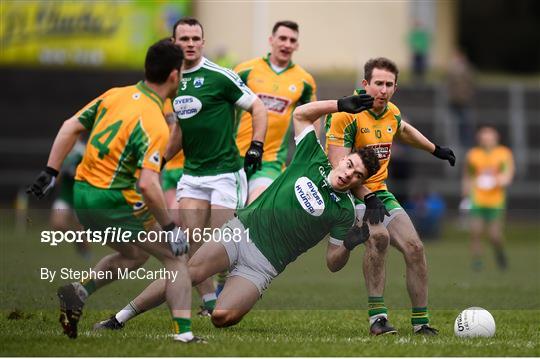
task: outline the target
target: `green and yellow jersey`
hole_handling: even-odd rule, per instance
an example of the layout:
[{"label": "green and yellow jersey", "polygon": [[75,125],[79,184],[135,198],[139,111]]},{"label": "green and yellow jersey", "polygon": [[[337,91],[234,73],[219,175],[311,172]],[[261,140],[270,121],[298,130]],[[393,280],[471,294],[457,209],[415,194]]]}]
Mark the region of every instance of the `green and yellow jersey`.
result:
[{"label": "green and yellow jersey", "polygon": [[504,146],[498,146],[490,150],[479,147],[475,147],[469,150],[466,156],[466,169],[472,179],[471,198],[473,206],[487,208],[495,208],[499,209],[504,208],[505,204],[506,196],[504,188],[499,185],[497,181],[498,176],[510,170],[513,165],[513,156],[511,150]]},{"label": "green and yellow jersey", "polygon": [[161,160],[164,153],[169,136],[169,131],[162,112],[163,101],[156,93],[141,81],[137,85],[111,89],[91,102],[76,114],[77,118],[90,133],[84,157],[77,169],[75,180],[83,181],[95,187],[105,189],[123,189],[134,188],[141,168],[146,168],[159,173]]},{"label": "green and yellow jersey", "polygon": [[[278,73],[273,70],[269,62],[269,55],[262,57],[256,58],[238,65],[235,70],[250,89],[255,92],[265,105],[268,111],[268,126],[264,146],[263,161],[280,161],[284,166],[287,156],[288,145],[292,131],[291,122],[292,113],[296,106],[316,100],[316,85],[312,76],[298,65],[291,63],[284,69]],[[240,154],[244,155],[249,148],[252,138],[252,119],[251,114],[245,111],[240,111],[236,114],[239,119],[236,141]]]},{"label": "green and yellow jersey", "polygon": [[381,167],[379,171],[368,179],[364,184],[372,192],[376,191],[387,190],[385,181],[388,176],[388,165],[390,161],[392,144],[394,136],[398,133],[401,123],[401,116],[399,108],[390,102],[380,116],[369,110],[356,114],[350,114],[342,112],[328,115],[326,121],[327,135],[327,145],[333,145],[350,148],[360,148],[365,146],[373,148],[377,154],[380,162]]}]

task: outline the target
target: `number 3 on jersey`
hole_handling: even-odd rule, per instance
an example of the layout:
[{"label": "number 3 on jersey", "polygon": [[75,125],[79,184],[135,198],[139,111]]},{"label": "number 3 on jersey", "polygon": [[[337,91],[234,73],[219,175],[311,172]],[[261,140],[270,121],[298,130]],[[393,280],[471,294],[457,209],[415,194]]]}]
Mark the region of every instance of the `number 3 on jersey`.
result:
[{"label": "number 3 on jersey", "polygon": [[[122,120],[119,120],[110,125],[102,131],[92,136],[91,143],[98,151],[98,158],[102,159],[109,154],[109,147],[108,147],[110,143],[117,134],[122,124]],[[103,142],[99,140],[106,136]]]}]

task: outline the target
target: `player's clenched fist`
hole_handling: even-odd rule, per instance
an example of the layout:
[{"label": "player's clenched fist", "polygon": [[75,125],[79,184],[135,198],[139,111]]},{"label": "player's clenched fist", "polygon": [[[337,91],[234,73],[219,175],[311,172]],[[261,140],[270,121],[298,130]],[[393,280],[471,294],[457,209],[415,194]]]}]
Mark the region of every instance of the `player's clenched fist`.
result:
[{"label": "player's clenched fist", "polygon": [[246,173],[253,172],[253,173],[262,168],[262,156],[264,151],[263,148],[263,143],[259,141],[252,141],[250,146],[245,155],[244,165],[244,169]]}]

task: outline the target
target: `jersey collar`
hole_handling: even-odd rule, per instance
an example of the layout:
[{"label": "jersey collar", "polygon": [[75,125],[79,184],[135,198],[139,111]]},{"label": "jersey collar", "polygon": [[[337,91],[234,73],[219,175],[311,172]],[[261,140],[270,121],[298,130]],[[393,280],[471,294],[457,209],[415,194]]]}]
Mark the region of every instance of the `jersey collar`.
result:
[{"label": "jersey collar", "polygon": [[204,56],[203,56],[198,64],[192,68],[185,70],[182,71],[182,74],[185,74],[194,72],[200,69],[207,60]]},{"label": "jersey collar", "polygon": [[295,66],[295,64],[291,61],[289,61],[288,65],[281,71],[280,72],[276,72],[271,65],[270,61],[270,57],[271,53],[269,52],[267,55],[262,58],[267,64],[270,69],[275,73],[278,75],[279,75],[285,72],[289,69]]},{"label": "jersey collar", "polygon": [[146,96],[148,97],[157,104],[160,108],[161,109],[163,109],[164,102],[158,94],[144,83],[144,81],[139,81],[139,83],[137,83],[136,88],[140,91]]},{"label": "jersey collar", "polygon": [[384,116],[388,110],[388,103],[385,107],[385,108],[381,114],[377,114],[371,110],[367,110],[370,115],[376,120],[378,120]]}]

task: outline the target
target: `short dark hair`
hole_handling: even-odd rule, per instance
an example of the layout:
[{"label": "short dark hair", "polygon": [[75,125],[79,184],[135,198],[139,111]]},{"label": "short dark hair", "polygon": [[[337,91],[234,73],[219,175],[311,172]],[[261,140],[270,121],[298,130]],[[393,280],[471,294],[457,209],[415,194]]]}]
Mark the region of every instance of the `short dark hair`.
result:
[{"label": "short dark hair", "polygon": [[368,174],[366,179],[372,176],[378,172],[380,168],[380,163],[377,155],[374,149],[370,147],[362,147],[355,150],[351,153],[358,154],[367,170]]},{"label": "short dark hair", "polygon": [[374,58],[367,61],[364,66],[364,79],[369,83],[371,80],[373,72],[373,69],[381,69],[389,71],[395,75],[395,81],[397,84],[397,80],[399,71],[397,65],[391,60],[387,58],[383,57],[377,57],[379,58]]},{"label": "short dark hair", "polygon": [[274,24],[272,31],[272,35],[274,35],[280,26],[283,26],[288,28],[296,32],[299,32],[299,25],[295,22],[287,20],[282,20],[284,21],[279,21]]},{"label": "short dark hair", "polygon": [[202,25],[196,18],[192,17],[184,17],[176,21],[176,22],[173,26],[172,33],[172,37],[175,38],[176,28],[180,25],[199,26],[201,29],[203,39],[204,37],[204,30]]},{"label": "short dark hair", "polygon": [[150,46],[147,52],[145,60],[145,79],[153,83],[160,84],[165,83],[172,70],[178,69],[180,71],[184,57],[181,48],[173,43],[169,38],[165,38]]}]

